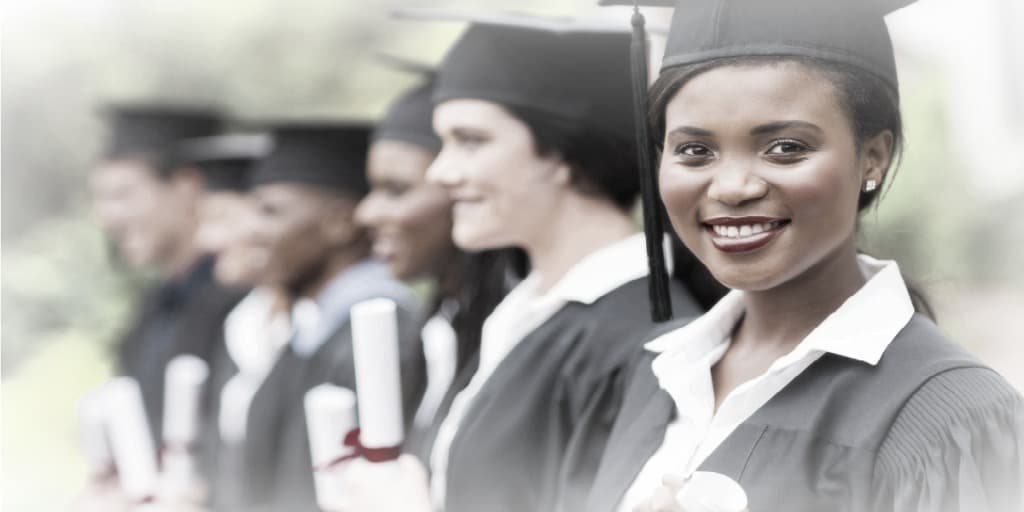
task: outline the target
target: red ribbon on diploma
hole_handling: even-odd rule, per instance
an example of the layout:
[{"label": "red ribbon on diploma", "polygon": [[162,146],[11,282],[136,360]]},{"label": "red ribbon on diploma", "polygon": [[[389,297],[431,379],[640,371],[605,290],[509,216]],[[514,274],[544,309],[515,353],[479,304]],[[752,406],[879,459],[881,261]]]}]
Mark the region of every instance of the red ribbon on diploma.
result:
[{"label": "red ribbon on diploma", "polygon": [[360,437],[360,428],[355,428],[346,433],[343,439],[343,446],[353,449],[350,453],[335,458],[323,464],[313,466],[314,471],[323,471],[328,470],[344,462],[360,457],[362,457],[371,462],[378,463],[397,459],[401,454],[401,445],[396,446],[379,448],[369,448],[361,444]]}]

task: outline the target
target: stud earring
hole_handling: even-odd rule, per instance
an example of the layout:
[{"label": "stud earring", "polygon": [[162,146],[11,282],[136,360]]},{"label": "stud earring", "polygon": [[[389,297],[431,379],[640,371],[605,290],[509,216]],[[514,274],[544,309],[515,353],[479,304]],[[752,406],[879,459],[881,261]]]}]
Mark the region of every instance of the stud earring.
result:
[{"label": "stud earring", "polygon": [[865,182],[864,187],[864,191],[866,192],[870,192],[874,191],[877,187],[877,183],[874,179],[870,179]]}]

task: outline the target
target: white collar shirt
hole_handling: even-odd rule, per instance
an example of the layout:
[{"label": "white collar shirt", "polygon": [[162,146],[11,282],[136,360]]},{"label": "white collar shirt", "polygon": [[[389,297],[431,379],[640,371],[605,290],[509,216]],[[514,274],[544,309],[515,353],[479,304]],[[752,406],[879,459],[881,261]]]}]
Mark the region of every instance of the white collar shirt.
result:
[{"label": "white collar shirt", "polygon": [[590,304],[619,287],[648,274],[645,240],[642,234],[635,234],[596,251],[579,261],[544,295],[538,291],[543,278],[534,272],[512,290],[485,321],[482,330],[479,366],[471,381],[454,399],[448,414],[440,426],[430,457],[431,475],[431,495],[436,509],[443,510],[449,452],[460,425],[478,393],[503,360],[521,340],[548,320],[569,302]]},{"label": "white collar shirt", "polygon": [[716,411],[711,369],[723,357],[731,341],[731,333],[744,313],[744,293],[739,291],[730,292],[708,312],[687,325],[658,337],[647,344],[647,349],[658,354],[651,365],[660,387],[670,395],[675,405],[677,416],[667,427],[662,445],[647,462],[620,502],[619,511],[630,511],[654,492],[667,472],[685,476],[693,473],[716,448],[743,422],[823,355],[828,353],[876,365],[891,342],[910,320],[914,313],[914,308],[896,263],[859,255],[858,262],[868,281],[813,330],[790,352],[774,361],[764,373],[736,387],[722,401]]}]

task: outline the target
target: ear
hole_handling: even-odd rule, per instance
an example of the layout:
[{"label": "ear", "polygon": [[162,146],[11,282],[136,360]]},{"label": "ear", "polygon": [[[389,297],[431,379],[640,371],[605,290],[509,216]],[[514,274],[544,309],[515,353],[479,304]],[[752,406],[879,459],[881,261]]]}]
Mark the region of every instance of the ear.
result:
[{"label": "ear", "polygon": [[363,228],[356,223],[355,216],[357,201],[347,198],[332,198],[323,205],[323,211],[320,217],[320,229],[325,239],[329,245],[343,248],[362,236]]},{"label": "ear", "polygon": [[885,130],[867,141],[862,148],[862,156],[861,160],[863,163],[861,180],[862,186],[869,180],[874,180],[875,184],[880,184],[884,182],[885,175],[894,156],[895,144],[893,133],[889,130]]},{"label": "ear", "polygon": [[174,170],[167,181],[173,189],[177,192],[192,196],[198,196],[202,191],[205,185],[205,179],[199,170],[193,166],[186,166]]},{"label": "ear", "polygon": [[553,183],[562,186],[570,186],[573,178],[571,166],[566,163],[563,159],[557,158],[552,161],[553,166],[551,173],[551,179]]}]

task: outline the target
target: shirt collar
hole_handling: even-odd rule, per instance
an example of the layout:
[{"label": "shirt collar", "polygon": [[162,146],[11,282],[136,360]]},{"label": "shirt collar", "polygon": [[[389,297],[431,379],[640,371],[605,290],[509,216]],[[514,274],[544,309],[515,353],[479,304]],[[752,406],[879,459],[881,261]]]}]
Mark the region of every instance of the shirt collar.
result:
[{"label": "shirt collar", "polygon": [[[858,255],[858,263],[869,280],[820,324],[788,355],[780,359],[780,364],[813,351],[830,353],[876,365],[889,344],[910,320],[914,313],[913,305],[897,264],[893,261],[880,261],[866,255]],[[684,327],[665,334],[647,343],[644,348],[657,353],[671,353],[677,358],[693,361],[707,354],[727,338],[744,312],[744,292],[733,290],[706,313]]]},{"label": "shirt collar", "polygon": [[[588,255],[577,263],[552,287],[546,296],[570,302],[590,304],[617,288],[631,281],[647,276],[648,272],[644,234],[638,233],[604,247]],[[539,282],[539,276],[533,273],[523,284],[528,286]]]},{"label": "shirt collar", "polygon": [[348,318],[350,308],[359,302],[376,297],[385,297],[394,299],[400,304],[408,306],[415,303],[415,299],[408,288],[391,277],[386,265],[374,260],[367,260],[356,264],[334,276],[313,300],[306,298],[297,299],[293,308],[292,318],[297,331],[292,340],[292,348],[298,355],[312,355]]}]

